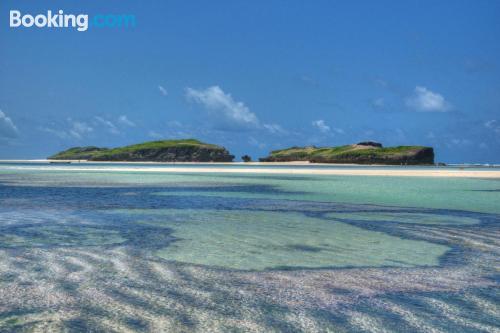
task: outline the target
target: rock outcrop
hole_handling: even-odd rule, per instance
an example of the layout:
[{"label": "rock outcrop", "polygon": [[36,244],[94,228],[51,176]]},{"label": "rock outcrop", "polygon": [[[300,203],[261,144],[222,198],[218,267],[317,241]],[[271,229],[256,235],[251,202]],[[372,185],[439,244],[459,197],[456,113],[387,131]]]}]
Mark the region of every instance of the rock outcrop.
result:
[{"label": "rock outcrop", "polygon": [[359,146],[366,146],[377,147],[381,148],[383,147],[381,143],[379,143],[372,141],[366,141],[362,142],[356,144]]}]

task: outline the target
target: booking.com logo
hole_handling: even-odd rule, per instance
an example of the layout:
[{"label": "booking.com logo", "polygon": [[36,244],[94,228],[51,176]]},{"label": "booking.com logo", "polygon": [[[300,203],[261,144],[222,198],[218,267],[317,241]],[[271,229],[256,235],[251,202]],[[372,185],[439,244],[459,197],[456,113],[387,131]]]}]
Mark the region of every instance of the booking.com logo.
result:
[{"label": "booking.com logo", "polygon": [[135,15],[125,14],[115,15],[117,14],[100,14],[92,16],[90,19],[88,14],[65,14],[63,10],[59,10],[53,13],[50,9],[46,14],[39,14],[35,15],[27,14],[23,14],[18,10],[10,10],[10,27],[15,28],[24,27],[28,28],[32,27],[41,28],[74,28],[80,32],[87,31],[89,27],[104,28],[124,28],[135,27],[136,23]]}]

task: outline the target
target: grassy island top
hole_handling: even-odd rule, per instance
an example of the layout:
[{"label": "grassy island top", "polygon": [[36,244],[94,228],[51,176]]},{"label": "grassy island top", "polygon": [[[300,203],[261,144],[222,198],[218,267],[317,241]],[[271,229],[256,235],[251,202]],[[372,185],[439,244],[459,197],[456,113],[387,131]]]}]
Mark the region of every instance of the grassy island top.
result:
[{"label": "grassy island top", "polygon": [[182,139],[180,140],[167,140],[151,141],[132,145],[116,148],[108,149],[107,152],[117,153],[124,152],[139,150],[160,149],[176,147],[194,147],[203,148],[222,149],[222,147],[212,144],[204,143],[196,139]]},{"label": "grassy island top", "polygon": [[74,147],[58,153],[48,158],[51,159],[94,159],[99,158],[99,159],[117,155],[148,151],[154,151],[166,149],[199,149],[220,150],[224,150],[223,147],[213,144],[208,144],[195,139],[182,139],[180,140],[164,140],[152,141],[115,148],[102,148],[93,146],[79,147]]},{"label": "grassy island top", "polygon": [[402,154],[427,148],[423,146],[407,146],[385,147],[379,147],[356,145],[342,145],[344,146],[330,147],[316,147],[312,146],[306,147],[293,147],[285,149],[271,151],[271,156],[278,157],[284,156],[311,157],[316,156],[329,157],[337,155],[381,155]]},{"label": "grassy island top", "polygon": [[301,147],[294,147],[272,151],[268,157],[259,159],[264,162],[306,161],[320,163],[343,163],[366,164],[391,164],[395,165],[400,164],[434,164],[434,153],[432,147],[416,146],[407,146],[383,147],[380,143],[369,141],[356,144],[331,147],[317,147],[313,146]]}]

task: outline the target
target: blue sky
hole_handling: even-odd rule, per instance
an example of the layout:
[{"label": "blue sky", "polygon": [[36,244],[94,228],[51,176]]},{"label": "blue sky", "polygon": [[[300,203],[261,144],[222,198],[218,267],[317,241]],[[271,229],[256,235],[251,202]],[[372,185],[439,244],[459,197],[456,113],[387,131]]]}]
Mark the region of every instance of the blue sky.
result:
[{"label": "blue sky", "polygon": [[[438,161],[500,163],[500,1],[137,1],[3,1],[0,5],[0,158],[42,158],[71,146],[97,145],[110,147],[157,139],[194,137],[208,142],[222,144],[237,156],[248,154],[255,158],[266,155],[270,150],[295,145],[338,145],[373,139],[387,145],[429,145],[435,148]],[[9,28],[9,11],[14,9],[33,15],[60,10],[74,14],[130,14],[136,17],[136,26],[128,28],[90,28],[82,33],[72,28]]]}]

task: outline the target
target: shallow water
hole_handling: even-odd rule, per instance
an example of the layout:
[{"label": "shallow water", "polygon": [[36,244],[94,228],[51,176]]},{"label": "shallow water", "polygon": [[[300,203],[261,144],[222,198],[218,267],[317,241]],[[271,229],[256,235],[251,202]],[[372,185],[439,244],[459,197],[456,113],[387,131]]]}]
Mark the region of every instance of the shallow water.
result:
[{"label": "shallow water", "polygon": [[441,178],[208,174],[178,174],[139,172],[101,171],[57,171],[44,164],[37,171],[0,163],[0,331],[152,331],[185,332],[189,331],[316,332],[333,331],[500,332],[500,227],[500,184],[499,180]]}]

